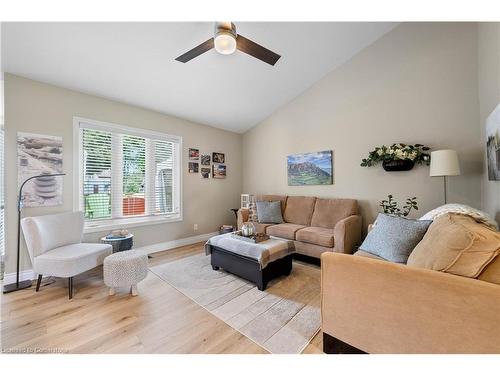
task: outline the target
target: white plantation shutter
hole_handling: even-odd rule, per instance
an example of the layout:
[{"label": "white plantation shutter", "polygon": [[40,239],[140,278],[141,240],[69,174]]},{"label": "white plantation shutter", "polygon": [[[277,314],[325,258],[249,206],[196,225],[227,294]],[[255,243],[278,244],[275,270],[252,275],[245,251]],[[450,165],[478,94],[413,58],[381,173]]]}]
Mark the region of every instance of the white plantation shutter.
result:
[{"label": "white plantation shutter", "polygon": [[82,176],[83,184],[81,192],[83,199],[85,218],[88,220],[111,219],[111,153],[112,133],[91,129],[82,129],[83,155],[83,161]]},{"label": "white plantation shutter", "polygon": [[109,222],[126,223],[131,220],[146,220],[156,218],[181,218],[180,191],[180,138],[170,135],[113,125],[106,126],[101,123],[86,122],[78,122],[80,134],[80,179],[82,186],[80,193],[80,206],[84,211],[88,226]]},{"label": "white plantation shutter", "polygon": [[4,238],[5,240],[4,215],[4,137],[3,118],[0,118],[0,151],[1,149],[0,156],[0,256],[3,256],[5,251],[5,245]]}]

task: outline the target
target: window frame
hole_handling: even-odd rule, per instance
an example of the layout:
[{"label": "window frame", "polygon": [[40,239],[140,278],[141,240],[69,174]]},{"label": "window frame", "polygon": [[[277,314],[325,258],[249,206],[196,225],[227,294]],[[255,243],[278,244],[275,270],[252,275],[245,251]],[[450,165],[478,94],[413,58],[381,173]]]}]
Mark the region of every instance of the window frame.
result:
[{"label": "window frame", "polygon": [[[83,178],[82,174],[83,162],[83,147],[81,135],[81,128],[90,128],[103,131],[119,133],[135,136],[166,141],[174,143],[177,154],[173,170],[174,178],[178,183],[173,185],[174,196],[178,196],[178,200],[174,200],[174,204],[178,202],[179,212],[172,214],[163,214],[151,216],[139,216],[105,219],[93,221],[85,221],[84,233],[101,232],[99,231],[143,226],[174,222],[178,222],[183,220],[183,199],[182,195],[183,177],[182,169],[183,153],[182,137],[145,129],[136,128],[108,122],[99,121],[81,117],[73,117],[73,211],[81,211],[83,208]],[[116,172],[112,168],[112,177]]]}]

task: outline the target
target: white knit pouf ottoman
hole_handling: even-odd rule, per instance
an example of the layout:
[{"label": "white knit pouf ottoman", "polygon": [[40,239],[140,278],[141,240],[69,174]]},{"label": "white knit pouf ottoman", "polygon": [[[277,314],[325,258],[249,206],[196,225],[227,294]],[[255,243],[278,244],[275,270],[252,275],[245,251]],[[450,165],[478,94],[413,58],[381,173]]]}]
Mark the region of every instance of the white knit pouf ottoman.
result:
[{"label": "white knit pouf ottoman", "polygon": [[130,287],[130,291],[133,296],[137,296],[137,284],[147,276],[148,268],[148,256],[144,253],[133,250],[118,252],[108,256],[104,259],[103,266],[104,282],[110,289],[109,294],[114,296],[116,287]]}]

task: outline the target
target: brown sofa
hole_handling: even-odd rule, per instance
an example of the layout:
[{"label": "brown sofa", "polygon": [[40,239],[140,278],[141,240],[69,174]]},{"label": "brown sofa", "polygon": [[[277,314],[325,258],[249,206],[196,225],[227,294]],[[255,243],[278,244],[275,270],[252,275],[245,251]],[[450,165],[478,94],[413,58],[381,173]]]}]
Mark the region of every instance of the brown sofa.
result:
[{"label": "brown sofa", "polygon": [[[258,232],[262,232],[272,236],[294,240],[296,252],[300,254],[318,258],[325,252],[337,252],[351,254],[361,238],[362,219],[358,212],[358,205],[356,200],[350,199],[323,199],[314,197],[296,196],[264,195],[256,198],[260,201],[280,201],[283,215],[284,223],[280,224],[262,223],[254,223]],[[240,209],[238,213],[238,227],[241,228],[242,223],[248,221],[249,214],[247,209]]]},{"label": "brown sofa", "polygon": [[321,312],[324,352],[331,353],[500,353],[500,256],[496,257],[482,272],[477,279],[454,275],[448,273],[388,262],[366,252],[358,251],[352,256],[342,254],[324,253],[321,258],[321,281],[322,293]]}]

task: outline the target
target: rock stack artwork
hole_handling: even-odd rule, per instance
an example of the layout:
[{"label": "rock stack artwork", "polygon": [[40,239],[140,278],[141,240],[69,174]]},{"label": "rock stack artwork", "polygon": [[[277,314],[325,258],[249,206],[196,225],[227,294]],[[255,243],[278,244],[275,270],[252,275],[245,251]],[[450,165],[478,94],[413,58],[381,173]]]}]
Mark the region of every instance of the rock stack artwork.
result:
[{"label": "rock stack artwork", "polygon": [[[28,178],[36,175],[45,174],[62,173],[62,137],[24,133],[19,132],[17,139],[18,169],[18,187]],[[23,189],[23,199],[25,207],[52,206],[63,204],[62,193],[63,179],[51,176],[37,178],[28,182]]]}]

